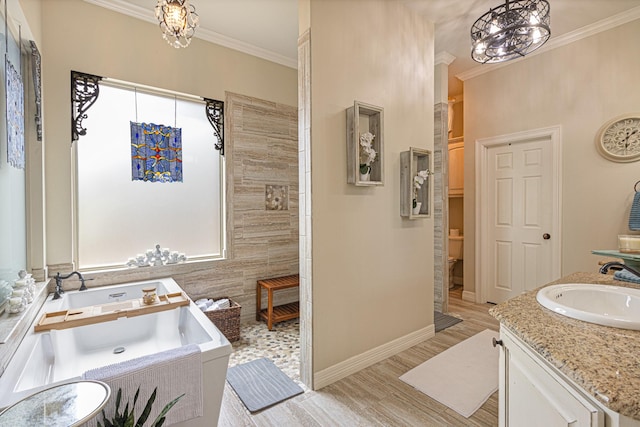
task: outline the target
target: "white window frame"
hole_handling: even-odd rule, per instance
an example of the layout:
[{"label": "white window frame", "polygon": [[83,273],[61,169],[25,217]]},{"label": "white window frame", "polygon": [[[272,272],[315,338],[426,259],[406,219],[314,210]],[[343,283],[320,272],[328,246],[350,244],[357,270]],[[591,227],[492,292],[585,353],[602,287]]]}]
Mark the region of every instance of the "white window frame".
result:
[{"label": "white window frame", "polygon": [[[72,226],[73,238],[72,257],[74,265],[78,271],[88,272],[130,270],[125,264],[127,258],[134,257],[136,254],[123,254],[123,263],[119,265],[108,265],[97,267],[81,267],[79,260],[79,210],[78,201],[79,197],[78,178],[78,143],[82,143],[82,135],[79,140],[72,144],[71,154],[73,167],[72,174]],[[224,155],[219,155],[219,179],[220,209],[219,213],[220,241],[220,254],[211,256],[188,256],[187,263],[202,262],[207,262],[227,259],[228,254],[227,215],[227,195],[226,160]],[[205,108],[205,103],[202,97],[174,91],[107,78],[103,78],[99,84],[114,87],[118,87],[129,90],[134,89],[139,92],[146,92],[154,95],[182,99],[194,102],[202,103],[202,107]],[[216,143],[213,128],[212,127],[212,145]],[[87,133],[92,132],[89,127]]]}]

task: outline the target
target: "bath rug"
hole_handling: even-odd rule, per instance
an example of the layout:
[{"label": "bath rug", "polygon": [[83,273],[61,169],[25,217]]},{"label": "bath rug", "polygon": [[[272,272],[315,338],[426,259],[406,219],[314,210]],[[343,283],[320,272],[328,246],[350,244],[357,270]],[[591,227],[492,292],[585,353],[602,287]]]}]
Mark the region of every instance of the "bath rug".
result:
[{"label": "bath rug", "polygon": [[435,332],[439,332],[458,323],[463,320],[449,315],[444,314],[440,312],[434,311]]},{"label": "bath rug", "polygon": [[264,358],[263,358],[228,368],[227,375],[227,380],[240,399],[250,412],[256,412],[274,405],[299,394],[304,393],[303,389],[299,386],[278,368],[270,359]]},{"label": "bath rug", "polygon": [[499,349],[492,346],[492,337],[498,338],[499,333],[491,330],[484,330],[437,355],[402,375],[399,379],[467,418],[471,416],[498,388]]}]

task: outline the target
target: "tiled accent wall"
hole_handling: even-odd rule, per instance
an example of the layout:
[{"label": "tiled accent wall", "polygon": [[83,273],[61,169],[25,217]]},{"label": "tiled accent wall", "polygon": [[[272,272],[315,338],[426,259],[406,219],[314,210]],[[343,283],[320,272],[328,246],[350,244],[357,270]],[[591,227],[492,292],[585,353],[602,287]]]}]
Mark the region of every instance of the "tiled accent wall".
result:
[{"label": "tiled accent wall", "polygon": [[[227,148],[227,167],[234,171],[227,187],[234,189],[227,206],[233,217],[232,237],[229,243],[231,272],[242,277],[242,290],[234,295],[243,307],[243,319],[255,318],[255,292],[258,279],[299,273],[298,254],[299,244],[298,215],[298,112],[297,108],[245,96],[228,93],[226,98],[229,144]],[[288,210],[267,210],[265,204],[265,185],[288,186]],[[276,304],[298,300],[298,289],[277,292],[274,296]],[[266,295],[261,306],[266,306]]]},{"label": "tiled accent wall", "polygon": [[442,312],[448,312],[448,285],[449,281],[448,258],[448,205],[447,201],[448,171],[448,105],[444,103],[437,103],[434,107],[434,223],[434,310]]},{"label": "tiled accent wall", "polygon": [[[241,314],[243,322],[256,318],[256,280],[299,273],[298,254],[298,109],[294,107],[227,92],[225,107],[225,148],[227,191],[227,260],[196,262],[155,267],[135,268],[109,272],[87,273],[85,277],[94,279],[86,285],[91,287],[172,276],[193,300],[204,297],[229,297],[242,305]],[[288,210],[267,210],[265,204],[265,185],[288,185],[289,197]],[[274,295],[276,305],[299,300],[297,288],[279,292]],[[49,266],[49,274],[71,271],[72,265]],[[65,284],[65,289],[78,289],[80,283],[69,279]],[[266,294],[263,299],[263,308],[266,304]]]},{"label": "tiled accent wall", "polygon": [[311,124],[310,120],[311,110],[310,51],[310,31],[308,30],[298,39],[298,77],[299,151],[299,164],[300,228],[300,305],[301,309],[300,318],[300,378],[304,384],[313,389],[312,328],[312,267],[311,188]]}]

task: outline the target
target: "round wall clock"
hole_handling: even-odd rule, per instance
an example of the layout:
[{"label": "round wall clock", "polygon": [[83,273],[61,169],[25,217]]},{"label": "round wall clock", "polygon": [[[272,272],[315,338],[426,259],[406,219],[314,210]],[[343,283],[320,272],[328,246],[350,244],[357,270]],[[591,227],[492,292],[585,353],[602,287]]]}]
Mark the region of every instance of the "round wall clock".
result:
[{"label": "round wall clock", "polygon": [[596,138],[596,143],[599,153],[604,157],[610,160],[618,162],[630,162],[640,160],[640,112],[633,114],[629,114],[612,119],[603,125],[598,132]]}]

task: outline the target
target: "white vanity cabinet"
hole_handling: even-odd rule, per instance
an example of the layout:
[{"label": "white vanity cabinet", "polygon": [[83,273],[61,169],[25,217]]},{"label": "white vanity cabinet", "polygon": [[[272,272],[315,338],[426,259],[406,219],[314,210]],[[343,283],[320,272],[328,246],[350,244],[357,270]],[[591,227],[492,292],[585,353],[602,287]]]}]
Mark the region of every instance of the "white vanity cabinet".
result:
[{"label": "white vanity cabinet", "polygon": [[640,422],[620,415],[607,408],[575,384],[505,327],[501,325],[500,334],[502,345],[500,356],[499,383],[499,427],[553,426],[599,426],[639,426]]}]

